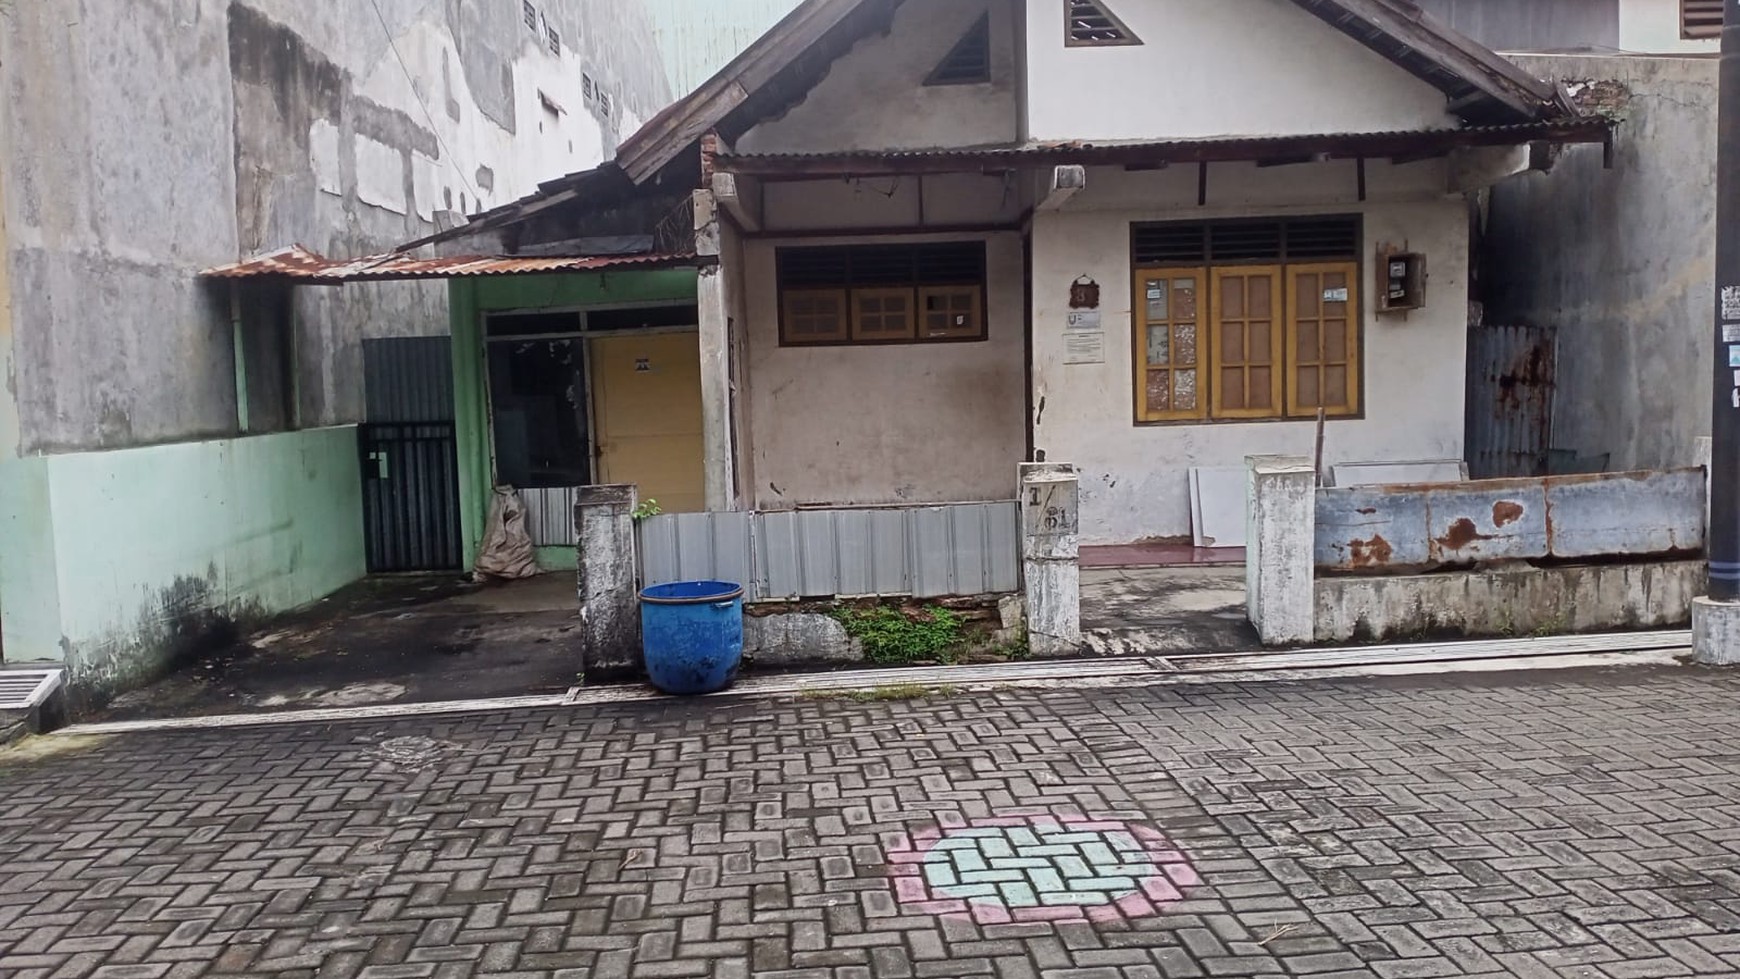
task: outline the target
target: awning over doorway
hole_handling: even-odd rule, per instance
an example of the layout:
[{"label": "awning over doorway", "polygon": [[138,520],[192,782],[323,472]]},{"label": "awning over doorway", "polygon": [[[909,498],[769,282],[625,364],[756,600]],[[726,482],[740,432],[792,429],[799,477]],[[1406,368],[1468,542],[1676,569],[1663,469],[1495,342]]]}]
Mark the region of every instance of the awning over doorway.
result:
[{"label": "awning over doorway", "polygon": [[311,284],[337,284],[362,281],[384,281],[596,271],[612,269],[648,270],[679,267],[696,267],[716,262],[716,258],[676,253],[651,253],[595,256],[539,257],[493,256],[456,256],[421,258],[401,253],[389,253],[354,259],[328,259],[298,244],[242,261],[201,271],[200,277],[219,279],[279,279]]}]

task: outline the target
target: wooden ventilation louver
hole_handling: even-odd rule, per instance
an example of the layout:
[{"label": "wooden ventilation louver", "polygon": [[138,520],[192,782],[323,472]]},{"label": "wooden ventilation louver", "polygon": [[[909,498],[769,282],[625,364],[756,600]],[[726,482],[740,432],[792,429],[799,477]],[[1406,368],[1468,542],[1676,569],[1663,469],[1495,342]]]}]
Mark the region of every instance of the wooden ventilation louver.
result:
[{"label": "wooden ventilation louver", "polygon": [[1722,36],[1724,0],[1680,0],[1681,36],[1687,39],[1716,38]]},{"label": "wooden ventilation louver", "polygon": [[1094,46],[1135,45],[1143,43],[1106,5],[1103,0],[1063,0],[1066,4],[1066,46]]},{"label": "wooden ventilation louver", "polygon": [[987,83],[991,81],[990,64],[990,22],[987,14],[979,19],[956,44],[926,79],[925,85],[932,86]]}]

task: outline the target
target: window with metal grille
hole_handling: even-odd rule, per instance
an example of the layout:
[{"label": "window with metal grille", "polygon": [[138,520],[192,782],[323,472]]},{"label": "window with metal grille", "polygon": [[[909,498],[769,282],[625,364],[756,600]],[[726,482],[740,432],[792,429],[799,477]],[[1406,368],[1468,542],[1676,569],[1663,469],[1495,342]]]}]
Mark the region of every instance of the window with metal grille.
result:
[{"label": "window with metal grille", "polygon": [[1690,39],[1720,38],[1724,21],[1724,0],[1680,0],[1679,8],[1682,39]]},{"label": "window with metal grille", "polygon": [[523,10],[523,16],[526,24],[529,29],[535,32],[538,30],[538,14],[535,5],[529,0],[523,0],[522,6]]},{"label": "window with metal grille", "polygon": [[983,241],[779,248],[776,260],[781,306],[781,341],[783,345],[899,343],[978,340],[986,338],[984,314],[986,255]]},{"label": "window with metal grille", "polygon": [[1232,262],[1341,258],[1351,260],[1358,258],[1359,226],[1358,217],[1340,215],[1283,220],[1256,219],[1209,222],[1175,222],[1135,225],[1132,234],[1133,256],[1136,265],[1197,265]]},{"label": "window with metal grille", "polygon": [[1358,295],[1360,232],[1358,217],[1330,216],[1283,220],[1253,220],[1136,225],[1132,230],[1135,413],[1137,422],[1252,420],[1356,415],[1360,412],[1360,304]]},{"label": "window with metal grille", "polygon": [[583,72],[582,77],[583,98],[584,102],[587,106],[591,106],[594,102],[596,97],[596,89],[593,77]]},{"label": "window with metal grille", "polygon": [[991,53],[989,14],[980,18],[957,43],[926,79],[925,85],[932,86],[986,83],[991,81],[990,57]]},{"label": "window with metal grille", "polygon": [[562,50],[561,39],[559,32],[553,27],[547,27],[546,31],[549,50],[553,54],[560,55]]},{"label": "window with metal grille", "polygon": [[1099,46],[1138,45],[1143,42],[1109,9],[1104,0],[1063,0],[1066,14],[1065,33],[1065,46]]}]

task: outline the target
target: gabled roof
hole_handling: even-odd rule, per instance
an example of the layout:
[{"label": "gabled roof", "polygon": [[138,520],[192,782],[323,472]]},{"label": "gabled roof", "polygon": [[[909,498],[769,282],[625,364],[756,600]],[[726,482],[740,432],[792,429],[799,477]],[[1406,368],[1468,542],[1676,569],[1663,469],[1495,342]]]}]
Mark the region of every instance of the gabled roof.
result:
[{"label": "gabled roof", "polygon": [[[728,141],[798,101],[851,46],[877,28],[886,28],[901,0],[807,0],[695,92],[664,110],[620,146],[615,163],[637,184],[650,178],[707,132],[718,130]],[[1569,114],[1552,86],[1430,16],[1409,0],[1289,0],[1444,93],[1452,111],[1470,123],[1492,125],[1542,121]]]},{"label": "gabled roof", "polygon": [[[862,39],[889,29],[902,0],[807,0],[694,92],[663,110],[619,146],[614,161],[544,183],[534,194],[472,217],[468,224],[399,246],[402,251],[516,224],[540,212],[579,199],[595,202],[629,196],[656,179],[711,131],[732,142],[757,124],[795,106],[828,74],[834,63]],[[1409,0],[1288,0],[1444,93],[1450,110],[1472,127],[1500,127],[1569,121],[1578,115],[1553,86],[1431,17]]]}]

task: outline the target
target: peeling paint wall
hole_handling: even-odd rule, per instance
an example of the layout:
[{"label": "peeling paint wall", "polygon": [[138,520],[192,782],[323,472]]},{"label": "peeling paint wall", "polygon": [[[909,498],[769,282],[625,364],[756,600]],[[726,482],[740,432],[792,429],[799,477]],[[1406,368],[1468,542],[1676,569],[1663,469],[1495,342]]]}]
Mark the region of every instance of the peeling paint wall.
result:
[{"label": "peeling paint wall", "polygon": [[[474,211],[528,194],[538,182],[600,163],[619,139],[664,104],[670,94],[648,24],[635,8],[603,0],[535,1],[537,28],[527,26],[522,2],[467,4],[421,0],[310,4],[292,0],[80,0],[71,12],[61,3],[15,3],[0,22],[0,108],[10,269],[17,294],[31,298],[14,309],[15,353],[23,452],[82,451],[235,434],[236,418],[228,297],[193,278],[201,268],[295,242],[337,256],[363,255],[436,230],[437,211]],[[444,333],[446,292],[439,285],[391,284],[302,293],[296,350],[305,425],[356,422],[362,407],[360,340],[366,336]]]},{"label": "peeling paint wall", "polygon": [[[872,35],[840,59],[806,98],[781,117],[764,122],[737,140],[740,152],[803,152],[851,149],[901,149],[1014,143],[1018,132],[1015,15],[1009,0],[927,0],[898,7],[889,36]],[[978,20],[990,17],[990,83],[925,86],[925,80]]]},{"label": "peeling paint wall", "polygon": [[1709,202],[1714,201],[1717,65],[1713,59],[1678,57],[1525,56],[1516,59],[1524,68],[1580,90],[1590,80],[1612,83],[1601,85],[1605,108],[1623,119],[1616,133],[1614,169],[1604,169],[1600,147],[1572,148],[1550,174],[1532,174],[1496,187],[1491,193],[1484,262],[1486,321],[1557,326],[1559,341],[1553,447],[1597,460],[1604,456],[1613,471],[1695,465],[1695,439],[1709,432],[1715,225]]},{"label": "peeling paint wall", "polygon": [[[1024,456],[1022,243],[1019,234],[1011,233],[746,242],[745,253],[750,427],[754,507],[767,510],[788,509],[801,504],[883,504],[1007,500],[1015,490],[1016,468]],[[776,246],[970,239],[987,241],[987,339],[983,341],[862,346],[781,347],[775,254]]]}]

